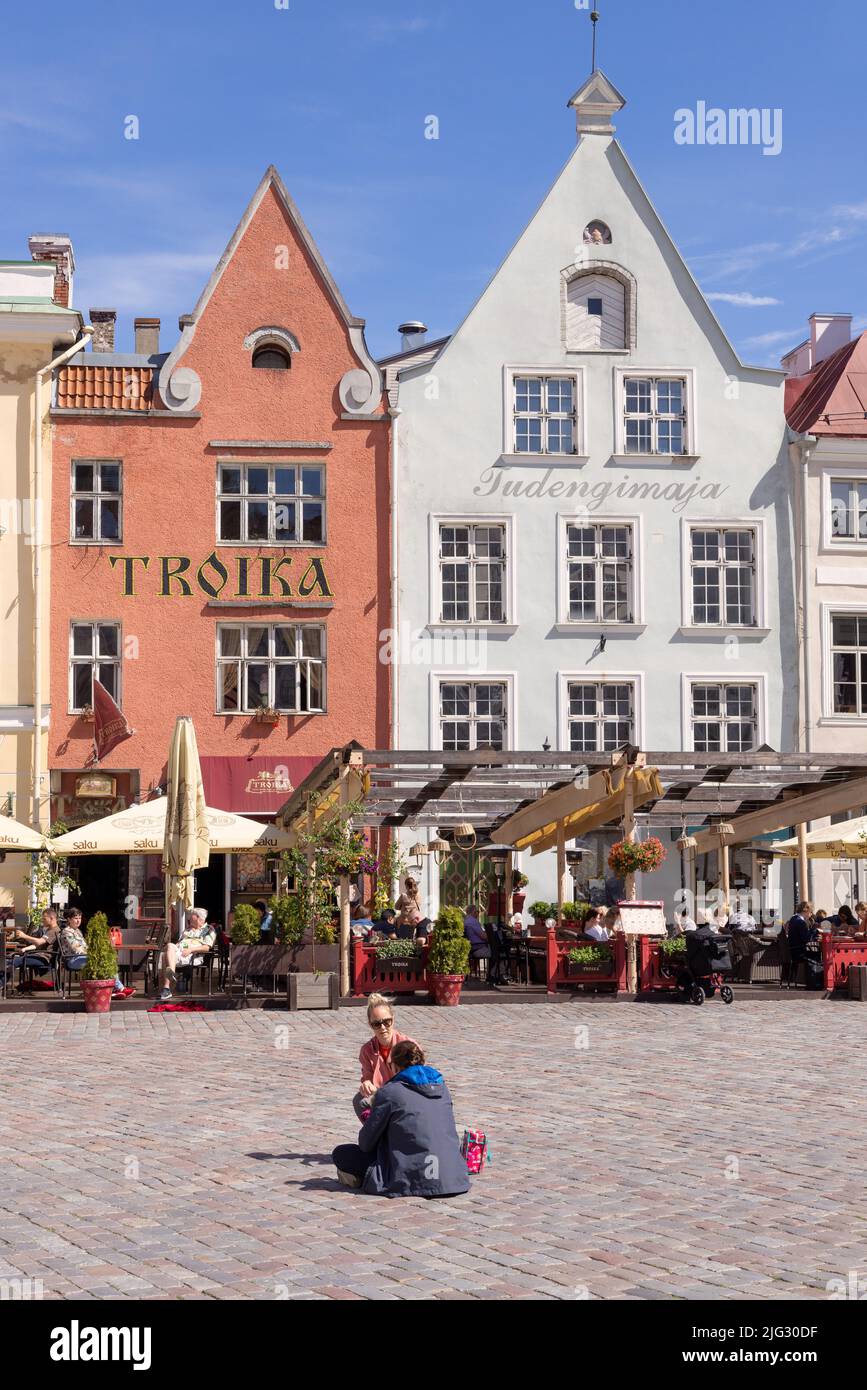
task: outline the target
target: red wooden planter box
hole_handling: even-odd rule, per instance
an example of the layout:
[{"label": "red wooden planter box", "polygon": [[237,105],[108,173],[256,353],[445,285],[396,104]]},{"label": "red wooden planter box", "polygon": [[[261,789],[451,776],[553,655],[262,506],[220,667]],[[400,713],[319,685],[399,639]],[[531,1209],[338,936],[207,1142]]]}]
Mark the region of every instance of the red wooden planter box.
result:
[{"label": "red wooden planter box", "polygon": [[594,968],[576,973],[571,973],[580,967],[572,967],[568,960],[568,953],[576,944],[589,946],[590,942],[570,940],[557,941],[555,928],[550,927],[547,934],[547,993],[555,993],[558,986],[585,984],[615,984],[618,991],[626,989],[626,952],[625,937],[623,933],[616,933],[608,943],[612,953],[611,967],[603,974]]},{"label": "red wooden planter box", "polygon": [[659,938],[643,936],[638,937],[639,985],[639,991],[643,992],[672,990],[677,987],[677,968],[670,963],[667,968],[669,973],[662,973],[663,959]]},{"label": "red wooden planter box", "polygon": [[822,953],[825,989],[829,991],[846,988],[848,983],[848,973],[851,965],[867,965],[867,941],[853,941],[822,935]]},{"label": "red wooden planter box", "polygon": [[428,989],[427,966],[428,947],[424,947],[415,967],[411,969],[395,969],[387,962],[378,965],[376,959],[376,946],[356,939],[352,942],[353,995],[359,997],[376,992],[406,994]]}]

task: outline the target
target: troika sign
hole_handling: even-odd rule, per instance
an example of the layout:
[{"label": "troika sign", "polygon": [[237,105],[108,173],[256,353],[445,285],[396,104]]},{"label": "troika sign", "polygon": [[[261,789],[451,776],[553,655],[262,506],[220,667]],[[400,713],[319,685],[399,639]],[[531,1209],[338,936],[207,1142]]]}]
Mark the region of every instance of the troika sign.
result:
[{"label": "troika sign", "polygon": [[234,555],[223,559],[213,550],[198,566],[190,556],[176,555],[145,556],[112,554],[108,556],[110,566],[120,572],[122,596],[137,597],[143,582],[154,588],[158,597],[191,597],[195,588],[209,598],[316,598],[331,600],[333,593],[321,557],[297,556],[290,554],[259,556]]}]

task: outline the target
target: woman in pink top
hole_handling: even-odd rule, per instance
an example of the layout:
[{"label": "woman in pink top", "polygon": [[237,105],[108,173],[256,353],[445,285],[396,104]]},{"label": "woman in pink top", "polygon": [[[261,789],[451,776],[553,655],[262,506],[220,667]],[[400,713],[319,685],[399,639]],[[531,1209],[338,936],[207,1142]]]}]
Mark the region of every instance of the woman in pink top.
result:
[{"label": "woman in pink top", "polygon": [[393,1044],[403,1041],[414,1041],[394,1028],[394,1016],[390,1002],[384,995],[374,993],[368,997],[367,1018],[373,1035],[360,1049],[361,1078],[358,1092],[353,1099],[353,1107],[360,1120],[370,1110],[375,1092],[397,1073],[390,1060]]}]

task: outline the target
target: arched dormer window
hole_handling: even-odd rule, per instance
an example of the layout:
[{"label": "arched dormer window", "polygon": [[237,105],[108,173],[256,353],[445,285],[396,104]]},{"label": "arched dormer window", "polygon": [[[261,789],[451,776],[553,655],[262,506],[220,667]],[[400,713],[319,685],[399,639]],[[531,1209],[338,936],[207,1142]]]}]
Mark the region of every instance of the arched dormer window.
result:
[{"label": "arched dormer window", "polygon": [[611,244],[612,240],[611,232],[607,224],[597,219],[590,222],[585,228],[583,234],[583,242],[586,244]]},{"label": "arched dormer window", "polygon": [[561,302],[563,339],[565,350],[574,352],[635,350],[637,334],[636,281],[627,270],[611,262],[597,260],[590,264],[572,265],[561,271]]},{"label": "arched dormer window", "polygon": [[276,370],[289,370],[291,363],[291,359],[288,353],[281,347],[268,344],[258,348],[253,352],[252,367]]},{"label": "arched dormer window", "polygon": [[292,356],[300,350],[300,346],[294,335],[284,328],[276,326],[263,326],[250,333],[244,340],[244,348],[252,353],[252,368],[271,370],[289,370],[292,362]]}]

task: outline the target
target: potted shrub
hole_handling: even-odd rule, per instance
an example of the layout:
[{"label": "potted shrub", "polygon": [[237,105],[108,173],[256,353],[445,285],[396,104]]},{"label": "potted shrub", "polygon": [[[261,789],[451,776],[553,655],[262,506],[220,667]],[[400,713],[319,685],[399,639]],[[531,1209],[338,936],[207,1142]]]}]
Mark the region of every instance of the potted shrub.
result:
[{"label": "potted shrub", "polygon": [[441,908],[433,934],[427,962],[431,993],[436,1004],[454,1006],[459,1003],[462,985],[467,973],[471,944],[464,934],[463,915],[459,909],[452,907]]},{"label": "potted shrub", "polygon": [[513,913],[523,913],[526,896],[524,890],[528,886],[529,880],[527,876],[519,870],[515,869],[512,874],[512,909]]},{"label": "potted shrub", "polygon": [[607,975],[611,971],[612,951],[608,943],[600,943],[592,945],[575,946],[567,954],[567,969],[569,975]]},{"label": "potted shrub", "polygon": [[250,903],[238,903],[233,910],[233,923],[231,931],[231,938],[233,945],[258,945],[260,940],[260,920],[258,912]]},{"label": "potted shrub", "polygon": [[273,707],[263,708],[258,710],[255,717],[257,722],[272,727],[278,725],[280,721],[280,713]]},{"label": "potted shrub", "polygon": [[544,930],[547,919],[556,914],[556,905],[553,906],[553,913],[551,903],[542,900],[538,900],[531,904],[529,910],[534,918],[536,927]]},{"label": "potted shrub", "polygon": [[82,972],[82,987],[84,998],[85,1011],[89,1013],[106,1013],[110,1011],[111,999],[117,974],[117,956],[110,939],[108,919],[104,913],[96,913],[87,924],[87,960]]},{"label": "potted shrub", "polygon": [[659,964],[660,974],[664,976],[676,976],[686,963],[686,937],[682,936],[660,938],[657,943],[659,950]]}]

